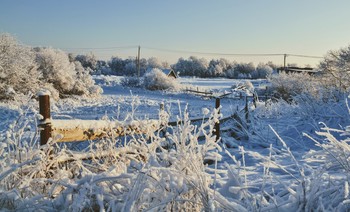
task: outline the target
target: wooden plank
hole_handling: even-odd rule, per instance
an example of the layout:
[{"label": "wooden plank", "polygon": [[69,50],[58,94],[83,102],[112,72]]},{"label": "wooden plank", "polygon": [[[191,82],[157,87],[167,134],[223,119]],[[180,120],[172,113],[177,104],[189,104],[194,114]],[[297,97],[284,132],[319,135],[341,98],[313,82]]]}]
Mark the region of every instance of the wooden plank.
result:
[{"label": "wooden plank", "polygon": [[98,138],[113,137],[117,137],[132,134],[145,134],[156,131],[160,126],[159,120],[146,120],[134,121],[126,123],[116,121],[114,122],[110,121],[98,120],[52,120],[52,134],[54,139],[58,142],[71,142],[78,141],[93,140]]},{"label": "wooden plank", "polygon": [[197,93],[200,94],[211,95],[214,93],[210,92],[205,92],[201,91],[191,90],[188,89],[185,91],[190,92]]}]

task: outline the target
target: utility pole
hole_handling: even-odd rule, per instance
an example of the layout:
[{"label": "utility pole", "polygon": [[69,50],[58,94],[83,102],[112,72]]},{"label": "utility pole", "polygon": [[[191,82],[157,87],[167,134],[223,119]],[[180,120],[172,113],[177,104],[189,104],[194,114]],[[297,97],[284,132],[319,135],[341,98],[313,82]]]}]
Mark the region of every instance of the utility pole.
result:
[{"label": "utility pole", "polygon": [[138,53],[137,60],[137,64],[138,78],[140,78],[140,46],[138,46]]},{"label": "utility pole", "polygon": [[284,54],[284,72],[286,72],[286,62],[287,54]]}]

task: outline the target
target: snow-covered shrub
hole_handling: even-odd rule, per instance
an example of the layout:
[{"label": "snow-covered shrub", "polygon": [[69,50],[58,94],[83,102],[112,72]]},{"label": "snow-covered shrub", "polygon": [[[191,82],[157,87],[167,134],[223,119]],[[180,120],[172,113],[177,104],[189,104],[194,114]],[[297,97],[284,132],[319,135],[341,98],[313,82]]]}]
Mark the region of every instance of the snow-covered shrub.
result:
[{"label": "snow-covered shrub", "polygon": [[103,92],[102,88],[96,85],[95,86],[95,82],[90,75],[88,70],[84,69],[80,63],[81,62],[74,62],[76,75],[75,77],[76,81],[73,89],[73,93],[76,94],[81,95],[98,96]]},{"label": "snow-covered shrub", "polygon": [[34,94],[43,89],[50,90],[53,98],[63,97],[69,95],[98,95],[102,92],[101,88],[95,85],[93,80],[89,74],[88,70],[84,69],[78,61],[71,61],[73,58],[60,50],[49,48],[29,48],[19,43],[15,38],[8,34],[0,34],[0,99],[14,99],[16,95],[26,95],[30,93]]},{"label": "snow-covered shrub", "polygon": [[277,98],[281,98],[285,100],[290,101],[292,100],[294,96],[304,93],[308,94],[315,97],[317,96],[317,81],[311,76],[305,73],[286,73],[282,72],[284,73],[269,76],[269,81],[271,82],[271,86],[269,88],[269,92],[276,96]]},{"label": "snow-covered shrub", "polygon": [[39,67],[38,68],[41,74],[41,81],[52,84],[55,89],[59,92],[60,97],[64,97],[68,95],[98,95],[102,92],[101,88],[96,87],[92,78],[87,71],[83,68],[79,62],[70,62],[67,54],[62,51],[57,49],[47,48],[36,48],[36,61]]},{"label": "snow-covered shrub", "polygon": [[38,90],[39,86],[39,72],[37,71],[37,67],[34,60],[35,56],[34,52],[30,48],[25,46],[21,44],[12,36],[8,34],[0,34],[0,99],[13,99],[13,96],[17,94],[26,94],[29,92],[34,93]]},{"label": "snow-covered shrub", "polygon": [[146,89],[153,90],[179,90],[181,87],[180,83],[175,79],[171,77],[169,77],[159,69],[152,69],[152,70],[145,74],[144,79],[143,85],[144,85]]},{"label": "snow-covered shrub", "polygon": [[330,83],[325,82],[324,77],[311,75],[304,73],[282,73],[272,75],[268,78],[272,85],[268,88],[267,92],[273,95],[277,98],[282,98],[288,101],[298,101],[298,103],[305,101],[318,101],[325,102],[338,101],[344,98],[344,93],[342,92]]}]

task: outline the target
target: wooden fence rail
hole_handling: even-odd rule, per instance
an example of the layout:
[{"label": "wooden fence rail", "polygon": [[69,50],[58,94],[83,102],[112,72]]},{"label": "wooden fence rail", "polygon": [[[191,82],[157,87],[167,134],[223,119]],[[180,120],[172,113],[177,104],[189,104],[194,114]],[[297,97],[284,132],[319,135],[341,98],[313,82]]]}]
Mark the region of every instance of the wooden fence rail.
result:
[{"label": "wooden fence rail", "polygon": [[[148,132],[153,132],[161,128],[160,120],[143,120],[127,122],[123,122],[103,120],[52,120],[50,114],[50,100],[49,95],[45,94],[39,96],[40,113],[42,117],[39,124],[40,134],[40,144],[45,145],[50,137],[55,138],[59,142],[67,142],[91,140],[99,138],[124,136],[130,134],[144,134]],[[216,135],[216,140],[218,141],[220,137],[220,123],[233,117],[229,116],[220,120],[215,124],[213,133]],[[248,122],[248,97],[245,97],[246,103],[244,110]],[[217,97],[215,101],[215,107],[218,111],[220,108],[220,97]],[[168,126],[175,126],[182,123],[180,120],[175,122],[168,122]],[[193,122],[203,121],[203,118],[189,120]],[[164,104],[160,103],[160,110],[164,110]],[[206,121],[208,118],[204,118]],[[227,96],[225,95],[221,97]]]},{"label": "wooden fence rail", "polygon": [[45,94],[39,95],[39,110],[42,117],[39,123],[40,135],[40,145],[44,145],[48,143],[49,138],[55,138],[59,142],[67,142],[91,140],[98,138],[123,136],[129,134],[145,134],[149,132],[153,132],[160,128],[160,124],[159,120],[144,120],[124,122],[113,121],[103,120],[52,120],[50,114],[50,100],[49,95]]}]

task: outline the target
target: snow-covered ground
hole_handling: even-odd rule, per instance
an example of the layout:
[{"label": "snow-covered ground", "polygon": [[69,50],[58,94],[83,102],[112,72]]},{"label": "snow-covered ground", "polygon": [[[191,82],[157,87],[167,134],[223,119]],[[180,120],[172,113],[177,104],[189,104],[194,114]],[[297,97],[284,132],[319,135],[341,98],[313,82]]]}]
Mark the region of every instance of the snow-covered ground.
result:
[{"label": "snow-covered ground", "polygon": [[[302,105],[289,104],[284,102],[258,102],[256,109],[249,101],[250,112],[247,126],[245,115],[241,112],[245,105],[245,99],[240,99],[229,97],[221,99],[221,112],[224,117],[229,117],[238,111],[242,122],[231,119],[223,123],[221,127],[225,129],[218,147],[206,152],[213,162],[203,169],[211,176],[203,185],[207,183],[209,191],[204,185],[202,193],[208,192],[208,206],[202,207],[207,208],[232,211],[234,207],[237,211],[245,209],[250,210],[294,211],[329,210],[336,208],[341,211],[348,209],[347,202],[349,196],[348,185],[346,179],[347,175],[340,167],[327,169],[324,165],[327,155],[317,143],[305,135],[309,135],[319,141],[323,140],[315,132],[326,126],[332,128],[343,129],[350,124],[348,111],[345,102],[317,104],[309,103]],[[126,88],[119,85],[120,77],[112,76],[95,76],[95,81],[105,90],[101,97],[92,99],[86,98],[69,98],[51,102],[52,119],[116,120],[121,121],[135,119],[141,120],[148,119],[158,119],[159,115],[160,104],[164,103],[165,109],[170,115],[170,121],[176,121],[179,116],[182,120],[185,107],[187,109],[190,119],[208,117],[206,108],[213,112],[215,105],[215,98],[201,97],[191,93],[175,92],[150,91],[140,88]],[[0,140],[10,139],[15,131],[20,129],[19,122],[25,120],[21,115],[30,116],[37,113],[37,101],[29,100],[26,106],[1,103],[0,132]],[[181,83],[196,87],[200,90],[211,90],[218,94],[232,92],[232,85],[240,84],[244,80],[220,79],[180,78]],[[113,202],[117,210],[133,210],[138,206],[144,209],[152,210],[153,205],[142,205],[143,198],[147,198],[139,191],[152,193],[151,189],[131,187],[126,199]],[[165,190],[169,191],[173,187],[177,189],[190,189],[180,184],[181,175],[177,175],[172,178],[160,180],[152,172],[165,175],[158,166],[158,162],[154,161],[147,164],[156,164],[157,170],[147,169],[154,179],[158,179],[159,185],[166,182],[171,184]],[[4,165],[0,165],[0,180],[3,180],[10,169]],[[256,80],[251,82],[257,89],[266,86],[266,81]],[[92,189],[97,189],[78,182],[74,185],[66,186],[67,190],[72,189],[78,189],[77,185]],[[94,195],[105,200],[109,197],[99,197],[106,191],[99,191]],[[143,179],[124,176],[135,183]],[[196,201],[189,196],[181,196],[182,200]],[[1,194],[10,195],[0,189],[0,202],[4,200]],[[62,201],[66,203],[72,201],[77,205],[80,201],[66,200]],[[206,179],[203,175],[198,175],[198,181]],[[336,133],[334,140],[344,138]],[[31,128],[26,128],[21,133],[25,134]],[[6,158],[2,147],[1,158]],[[172,196],[172,201],[179,201],[176,196]],[[96,200],[100,206],[107,203]],[[90,176],[100,177],[97,172]],[[106,172],[106,177],[111,177],[110,172]],[[322,192],[329,193],[330,199]],[[87,182],[88,178],[78,178]],[[86,204],[85,200],[81,200],[80,204]],[[66,179],[66,184],[73,183]],[[165,153],[163,157],[171,157]],[[108,170],[115,170],[111,166]],[[155,205],[162,205],[161,201]],[[33,127],[34,121],[29,126]]]}]

